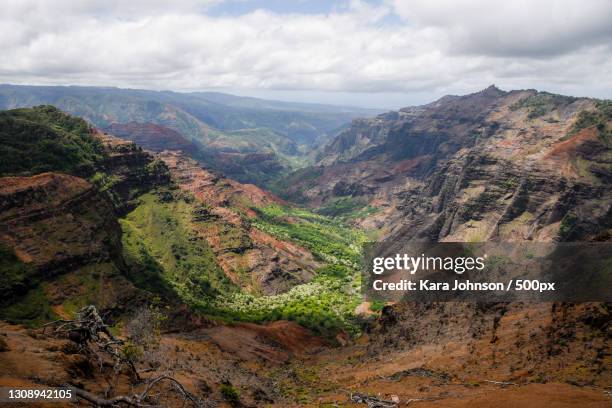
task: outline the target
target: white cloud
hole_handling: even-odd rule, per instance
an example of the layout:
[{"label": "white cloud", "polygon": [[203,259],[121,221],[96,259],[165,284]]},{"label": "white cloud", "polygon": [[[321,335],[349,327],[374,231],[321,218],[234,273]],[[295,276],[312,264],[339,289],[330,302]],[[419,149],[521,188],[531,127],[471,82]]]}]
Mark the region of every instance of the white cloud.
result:
[{"label": "white cloud", "polygon": [[542,1],[524,0],[502,1],[478,0],[394,0],[393,4],[398,15],[415,25],[427,27],[435,27],[446,34],[451,52],[466,52],[478,54],[539,57],[563,53],[596,44],[608,44],[612,36],[612,2],[605,0],[550,0]]},{"label": "white cloud", "polygon": [[[217,1],[129,1],[68,0],[42,1],[17,0],[5,2],[0,19],[0,82],[105,85],[184,90],[211,88],[364,92],[460,93],[481,88],[493,82],[506,87],[536,87],[577,94],[610,95],[612,90],[610,21],[612,2],[593,0],[491,2],[485,0],[436,2],[421,0],[385,2],[377,6],[353,0],[348,8],[326,14],[282,14],[259,10],[244,15],[215,17],[206,14],[206,8]],[[393,9],[402,18],[401,23],[390,17]]]}]

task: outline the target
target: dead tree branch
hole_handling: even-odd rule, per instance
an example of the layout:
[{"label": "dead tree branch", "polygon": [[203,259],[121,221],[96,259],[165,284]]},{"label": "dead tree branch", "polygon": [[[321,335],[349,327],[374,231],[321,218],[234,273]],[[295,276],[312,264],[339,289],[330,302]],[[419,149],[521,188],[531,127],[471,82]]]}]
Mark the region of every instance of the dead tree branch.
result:
[{"label": "dead tree branch", "polygon": [[358,393],[351,393],[350,398],[351,402],[367,404],[368,408],[395,408],[399,405],[395,402],[386,400],[364,394]]},{"label": "dead tree branch", "polygon": [[161,375],[147,380],[145,388],[141,393],[137,393],[131,396],[125,395],[120,395],[110,398],[103,398],[84,390],[67,385],[65,387],[72,387],[78,397],[87,401],[96,407],[118,407],[122,405],[143,408],[147,408],[157,406],[147,403],[149,395],[155,386],[164,381],[171,383],[175,391],[182,397],[184,401],[190,401],[196,408],[207,408],[209,405],[200,400],[195,396],[186,390],[182,384],[174,378],[168,375]]},{"label": "dead tree branch", "polygon": [[[176,393],[183,401],[183,405],[187,402],[198,408],[204,408],[210,406],[192,394],[177,380],[167,373],[143,380],[134,363],[130,358],[126,358],[124,348],[129,343],[117,338],[112,334],[94,306],[90,305],[81,309],[74,320],[61,319],[43,325],[43,334],[49,327],[53,329],[52,335],[66,337],[79,345],[80,349],[88,358],[95,359],[102,371],[104,357],[114,362],[112,373],[114,381],[109,382],[109,388],[106,392],[106,397],[102,397],[76,387],[67,385],[75,390],[75,395],[96,407],[117,407],[128,406],[140,408],[148,408],[157,406],[152,390],[164,382],[170,384],[170,392]],[[128,367],[138,382],[144,387],[141,392],[130,395],[120,395],[109,397],[115,386],[124,365]],[[163,394],[158,392],[157,396]]]}]

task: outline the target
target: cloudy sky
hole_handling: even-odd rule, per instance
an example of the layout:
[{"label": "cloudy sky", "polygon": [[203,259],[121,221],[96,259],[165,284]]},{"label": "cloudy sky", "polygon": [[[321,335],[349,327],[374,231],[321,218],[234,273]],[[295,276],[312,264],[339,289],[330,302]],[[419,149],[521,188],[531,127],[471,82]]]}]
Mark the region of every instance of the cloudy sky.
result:
[{"label": "cloudy sky", "polygon": [[391,108],[427,102],[445,94],[459,94],[476,91],[494,83],[503,89],[534,88],[578,96],[612,97],[612,1],[606,0],[379,0],[375,1],[263,0],[3,0],[0,15],[0,83],[27,84],[78,84],[186,91],[210,90],[289,100]]}]

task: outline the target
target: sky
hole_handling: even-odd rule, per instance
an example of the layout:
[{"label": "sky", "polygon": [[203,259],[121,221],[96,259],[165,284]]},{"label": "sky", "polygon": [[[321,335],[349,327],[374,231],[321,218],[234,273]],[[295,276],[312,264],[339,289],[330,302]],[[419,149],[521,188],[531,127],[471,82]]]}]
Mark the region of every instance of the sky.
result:
[{"label": "sky", "polygon": [[475,92],[492,84],[506,90],[531,88],[575,96],[612,98],[612,0],[370,0],[294,0],[3,0],[0,15],[0,83],[47,85],[86,85],[183,91],[209,90],[284,100],[360,106],[391,109],[430,102],[443,95]]}]

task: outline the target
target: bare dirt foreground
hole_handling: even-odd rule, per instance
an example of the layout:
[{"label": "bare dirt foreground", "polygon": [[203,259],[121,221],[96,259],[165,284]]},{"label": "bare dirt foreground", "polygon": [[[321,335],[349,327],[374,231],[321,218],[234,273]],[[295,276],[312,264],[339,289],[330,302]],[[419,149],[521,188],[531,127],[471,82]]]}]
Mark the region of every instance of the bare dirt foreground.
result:
[{"label": "bare dirt foreground", "polygon": [[[338,406],[365,407],[364,403],[350,403],[351,394],[357,393],[374,396],[386,401],[399,401],[398,407],[414,406],[419,408],[440,407],[509,407],[612,407],[612,397],[604,388],[592,386],[578,386],[565,383],[523,383],[471,378],[470,376],[460,377],[440,371],[421,368],[428,351],[418,350],[411,358],[407,356],[395,356],[397,360],[362,363],[350,361],[356,357],[347,356],[344,363],[323,364],[321,379],[326,377],[339,388],[323,394],[315,404],[306,404],[306,406]],[[308,364],[317,365],[314,361],[322,361],[327,359],[327,352],[314,357]]]},{"label": "bare dirt foreground", "polygon": [[[398,407],[612,407],[612,397],[604,377],[588,385],[536,378],[527,370],[514,370],[506,364],[491,365],[491,346],[482,342],[475,351],[461,342],[419,346],[404,350],[389,348],[387,353],[376,353],[376,342],[365,335],[347,347],[329,347],[295,323],[277,322],[268,325],[242,324],[231,326],[221,325],[196,329],[187,333],[164,333],[160,347],[161,365],[156,371],[169,370],[190,392],[203,397],[220,407],[368,407],[365,403],[352,402],[350,398],[356,394],[372,396],[388,401],[399,401]],[[33,387],[71,383],[96,394],[103,394],[107,384],[94,366],[72,349],[68,340],[50,338],[37,331],[0,322],[0,334],[4,351],[0,351],[0,386]],[[219,391],[219,386],[229,381],[239,391],[240,402],[228,402]],[[123,376],[116,390],[126,393],[130,392],[129,378]],[[30,407],[61,406],[71,407],[76,404],[26,404]],[[469,353],[477,364],[463,362]],[[27,406],[14,404],[4,406]]]}]

